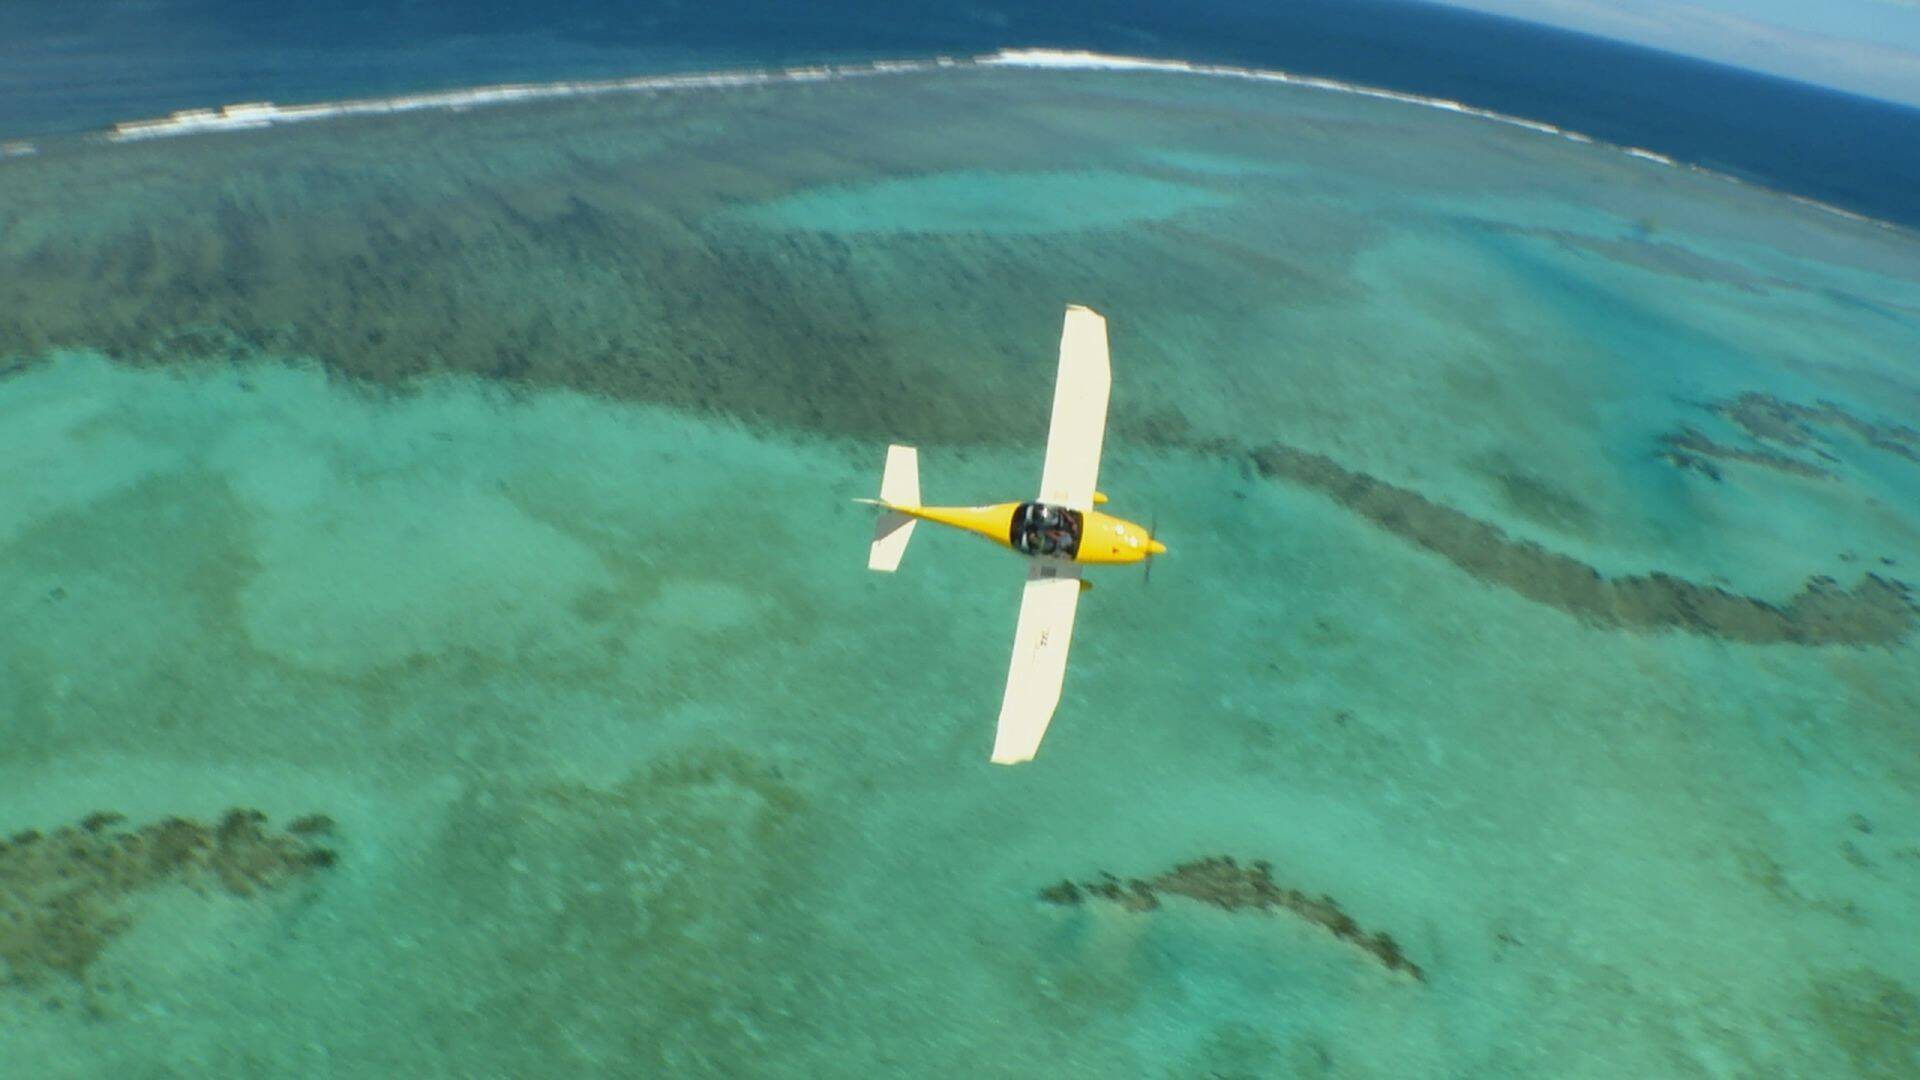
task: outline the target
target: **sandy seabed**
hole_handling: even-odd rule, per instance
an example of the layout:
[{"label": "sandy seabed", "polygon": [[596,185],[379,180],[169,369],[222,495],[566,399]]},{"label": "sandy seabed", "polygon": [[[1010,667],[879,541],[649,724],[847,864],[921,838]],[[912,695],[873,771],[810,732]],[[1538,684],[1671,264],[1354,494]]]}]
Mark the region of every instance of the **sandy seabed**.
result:
[{"label": "sandy seabed", "polygon": [[[341,120],[327,125],[47,151],[0,169],[0,1016],[0,1057],[29,1075],[1903,1076],[1920,1069],[1920,680],[1912,587],[1920,562],[1920,294],[1914,238],[1612,150],[1407,104],[1168,73],[957,69],[865,79]],[[1007,554],[954,535],[921,535],[894,579],[864,572],[865,514],[887,441],[917,443],[930,501],[1016,499],[1036,483],[1061,306],[1076,301],[1110,318],[1116,389],[1102,488],[1171,546],[1152,581],[1111,573],[1083,600],[1065,702],[1038,762],[1011,770],[985,763],[1021,573]]]}]

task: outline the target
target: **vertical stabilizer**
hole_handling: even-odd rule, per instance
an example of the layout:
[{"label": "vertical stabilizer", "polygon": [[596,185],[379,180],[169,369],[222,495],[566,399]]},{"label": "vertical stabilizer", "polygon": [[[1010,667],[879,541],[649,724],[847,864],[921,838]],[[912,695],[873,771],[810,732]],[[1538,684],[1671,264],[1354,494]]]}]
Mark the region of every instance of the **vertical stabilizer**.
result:
[{"label": "vertical stabilizer", "polygon": [[892,506],[919,507],[921,502],[916,448],[892,444],[889,448],[881,486],[880,497],[883,502]]}]

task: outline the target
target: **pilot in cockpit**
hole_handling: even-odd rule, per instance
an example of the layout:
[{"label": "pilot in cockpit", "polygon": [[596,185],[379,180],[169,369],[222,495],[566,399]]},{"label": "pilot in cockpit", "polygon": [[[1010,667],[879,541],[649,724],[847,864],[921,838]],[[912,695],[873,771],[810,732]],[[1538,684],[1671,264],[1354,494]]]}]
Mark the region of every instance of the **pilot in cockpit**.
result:
[{"label": "pilot in cockpit", "polygon": [[1034,552],[1041,555],[1056,555],[1070,550],[1073,543],[1072,523],[1066,511],[1060,508],[1043,504],[1033,506],[1028,522],[1028,528]]}]

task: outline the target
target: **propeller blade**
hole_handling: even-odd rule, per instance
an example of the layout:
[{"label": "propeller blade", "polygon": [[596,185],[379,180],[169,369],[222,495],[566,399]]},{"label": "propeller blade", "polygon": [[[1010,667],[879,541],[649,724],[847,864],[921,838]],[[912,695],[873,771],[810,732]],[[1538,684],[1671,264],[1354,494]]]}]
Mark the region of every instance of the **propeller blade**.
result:
[{"label": "propeller blade", "polygon": [[[1143,587],[1150,586],[1151,576],[1151,569],[1153,562],[1153,556],[1150,550],[1143,560]],[[1157,533],[1157,511],[1149,525],[1148,540],[1150,545]]]}]

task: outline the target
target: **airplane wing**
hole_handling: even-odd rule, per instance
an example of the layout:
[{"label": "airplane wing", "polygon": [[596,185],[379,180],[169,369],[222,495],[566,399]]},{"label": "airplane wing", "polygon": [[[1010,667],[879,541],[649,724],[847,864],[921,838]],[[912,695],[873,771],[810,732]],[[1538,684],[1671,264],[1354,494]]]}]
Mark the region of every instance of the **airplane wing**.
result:
[{"label": "airplane wing", "polygon": [[1105,318],[1083,306],[1074,305],[1067,308],[1061,342],[1058,373],[1039,501],[1084,511],[1092,508],[1103,442],[1111,380]]},{"label": "airplane wing", "polygon": [[1019,614],[1010,670],[991,759],[995,764],[1015,764],[1032,760],[1051,720],[1061,694],[1076,609],[1081,587],[1079,567],[1071,563],[1037,560],[1031,563]]}]

